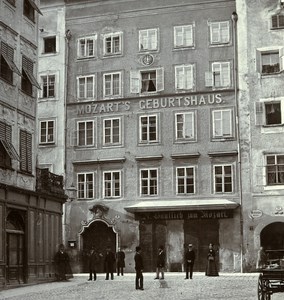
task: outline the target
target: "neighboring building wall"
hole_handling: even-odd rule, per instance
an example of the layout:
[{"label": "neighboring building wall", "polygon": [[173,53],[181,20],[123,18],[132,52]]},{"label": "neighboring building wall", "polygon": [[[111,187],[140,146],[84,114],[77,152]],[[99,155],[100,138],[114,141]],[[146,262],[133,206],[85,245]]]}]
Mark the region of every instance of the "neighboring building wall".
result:
[{"label": "neighboring building wall", "polygon": [[[284,19],[284,10],[279,1],[273,1],[239,0],[237,4],[237,12],[239,16],[238,28],[239,78],[240,129],[240,135],[242,154],[242,178],[243,200],[244,234],[244,271],[255,270],[256,257],[259,247],[263,246],[268,250],[284,249],[283,238],[284,227],[283,204],[284,196],[283,153],[284,135],[283,126],[284,120],[283,75]],[[270,227],[270,240],[263,230]]]},{"label": "neighboring building wall", "polygon": [[62,204],[65,200],[62,183],[59,177],[52,177],[59,179],[56,183],[60,190],[58,194],[46,190],[41,193],[39,187],[44,188],[45,184],[51,188],[51,178],[49,173],[44,181],[36,169],[36,118],[37,90],[39,86],[36,79],[37,69],[38,15],[39,10],[36,1],[26,1],[0,0],[0,121],[0,222],[1,226],[0,239],[0,287],[14,286],[26,283],[54,280],[54,273],[53,256],[57,246],[61,239],[61,224]]},{"label": "neighboring building wall", "polygon": [[[221,211],[201,217],[202,213],[220,209],[214,201],[221,203],[228,200],[235,208],[240,202],[238,167],[238,149],[233,65],[234,49],[231,15],[235,10],[235,1],[203,1],[201,6],[198,1],[169,1],[115,1],[67,1],[66,12],[66,27],[72,34],[68,48],[67,147],[67,188],[76,182],[77,194],[66,206],[66,223],[69,229],[65,238],[73,248],[73,267],[75,271],[86,271],[85,253],[94,244],[102,252],[109,243],[115,251],[120,246],[126,253],[126,271],[134,271],[133,258],[135,247],[140,243],[144,249],[146,272],[155,269],[155,254],[160,243],[166,246],[169,271],[182,270],[184,249],[189,242],[193,243],[198,255],[196,266],[197,270],[204,270],[208,244],[213,241],[219,251],[220,267],[222,271],[241,271],[241,244],[240,209],[227,212],[223,204]],[[178,192],[176,170],[187,166],[189,174],[193,169],[195,175],[188,175],[194,183],[194,190],[187,193]],[[188,134],[179,141],[176,129],[178,114],[192,113],[193,123],[189,122]],[[139,214],[128,212],[124,209],[133,205],[139,207],[139,201],[152,205],[150,212],[145,207],[147,220],[139,219]],[[157,179],[147,181],[146,186],[157,181],[157,194],[153,185],[148,193],[141,190],[140,177],[143,169]],[[218,177],[213,175],[213,170],[228,175],[229,190],[215,190]],[[165,216],[161,208],[156,219],[151,219],[155,206],[169,200]],[[179,199],[184,201],[186,214],[171,213]],[[142,129],[149,133],[147,137],[141,135]],[[224,125],[219,128],[217,118]],[[187,38],[180,42],[180,35]]]}]

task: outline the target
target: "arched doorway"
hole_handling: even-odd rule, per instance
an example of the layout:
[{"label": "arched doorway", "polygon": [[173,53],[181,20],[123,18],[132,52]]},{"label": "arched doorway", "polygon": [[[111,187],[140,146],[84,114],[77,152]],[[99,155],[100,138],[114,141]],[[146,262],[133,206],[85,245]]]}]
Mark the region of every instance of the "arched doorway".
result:
[{"label": "arched doorway", "polygon": [[[108,226],[105,222],[99,220],[93,222],[86,228],[82,234],[83,244],[83,253],[87,254],[90,250],[93,245],[96,248],[98,252],[104,254],[107,247],[110,247],[113,252],[117,251],[116,250],[116,234],[114,231],[112,226]],[[88,272],[88,260],[86,255],[84,255],[83,260],[83,272]],[[99,273],[104,272],[103,263],[103,257],[97,271]]]},{"label": "arched doorway", "polygon": [[276,222],[268,225],[261,231],[260,236],[260,243],[263,248],[268,252],[269,256],[270,259],[274,259],[278,258],[283,255],[284,251],[284,222]]},{"label": "arched doorway", "polygon": [[24,217],[22,213],[15,210],[12,210],[8,215],[6,221],[6,280],[8,284],[19,283],[26,283],[26,270],[25,261],[26,263],[25,254],[25,228]]}]

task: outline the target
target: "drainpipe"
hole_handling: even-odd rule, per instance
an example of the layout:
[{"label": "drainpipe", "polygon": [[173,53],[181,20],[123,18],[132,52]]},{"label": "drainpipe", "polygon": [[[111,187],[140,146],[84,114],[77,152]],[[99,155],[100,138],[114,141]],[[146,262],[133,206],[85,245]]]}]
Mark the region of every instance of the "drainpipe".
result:
[{"label": "drainpipe", "polygon": [[234,53],[234,66],[233,70],[234,82],[234,96],[236,108],[236,133],[238,153],[238,168],[239,172],[238,181],[240,201],[240,237],[241,241],[240,245],[241,253],[241,271],[243,274],[243,211],[242,204],[243,200],[242,181],[242,174],[241,155],[240,136],[239,113],[238,90],[238,58],[237,53],[238,55],[237,42],[237,26],[238,16],[236,12],[233,12],[231,16],[232,21],[233,25],[233,31]]},{"label": "drainpipe", "polygon": [[[65,60],[64,64],[65,68],[64,73],[64,79],[65,83],[64,90],[64,184],[66,192],[67,190],[67,106],[68,84],[68,79],[69,57],[69,43],[72,36],[70,30],[66,30],[65,35],[65,55],[64,60]],[[66,226],[67,228],[66,219],[66,204],[67,203],[63,204],[63,224],[62,228],[63,234],[62,241],[63,239],[63,243],[65,246],[67,242],[66,239]],[[70,199],[69,194],[68,197]]]}]

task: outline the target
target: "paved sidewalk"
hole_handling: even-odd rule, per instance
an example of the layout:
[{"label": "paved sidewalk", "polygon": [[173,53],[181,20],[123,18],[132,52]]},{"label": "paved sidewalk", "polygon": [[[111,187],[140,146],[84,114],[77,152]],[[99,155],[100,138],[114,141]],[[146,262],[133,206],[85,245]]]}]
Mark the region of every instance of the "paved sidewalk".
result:
[{"label": "paved sidewalk", "polygon": [[[206,300],[210,299],[227,300],[257,300],[257,289],[258,273],[220,273],[220,277],[207,277],[202,273],[194,273],[194,280],[184,280],[184,273],[165,273],[165,281],[154,280],[155,273],[144,273],[144,291],[135,290],[135,274],[129,273],[124,276],[115,276],[113,280],[105,281],[105,274],[99,274],[96,282],[92,281],[88,281],[88,274],[75,274],[73,278],[66,282],[53,282],[4,290],[0,292],[0,299],[21,300],[48,300],[52,299],[57,300],[65,299],[72,300],[87,300],[92,299],[109,300],[111,299],[120,300],[145,300],[157,299],[170,300]],[[283,299],[284,293],[272,295],[272,300],[278,300]]]}]

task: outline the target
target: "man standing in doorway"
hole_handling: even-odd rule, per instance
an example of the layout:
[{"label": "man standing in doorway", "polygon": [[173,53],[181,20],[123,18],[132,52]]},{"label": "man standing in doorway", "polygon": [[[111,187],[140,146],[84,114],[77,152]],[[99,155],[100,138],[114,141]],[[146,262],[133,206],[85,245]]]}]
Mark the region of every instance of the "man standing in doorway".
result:
[{"label": "man standing in doorway", "polygon": [[[193,249],[193,245],[191,244],[189,244],[188,247],[188,249],[185,254],[185,265],[186,275],[185,279],[192,279],[193,273],[193,269],[195,258],[195,253]],[[189,276],[190,274],[190,278]]]},{"label": "man standing in doorway", "polygon": [[136,290],[141,289],[139,290],[144,290],[143,285],[143,267],[144,269],[143,263],[143,259],[141,255],[141,248],[142,247],[138,246],[136,248],[136,253],[134,257],[135,262],[136,278],[135,282]]}]

